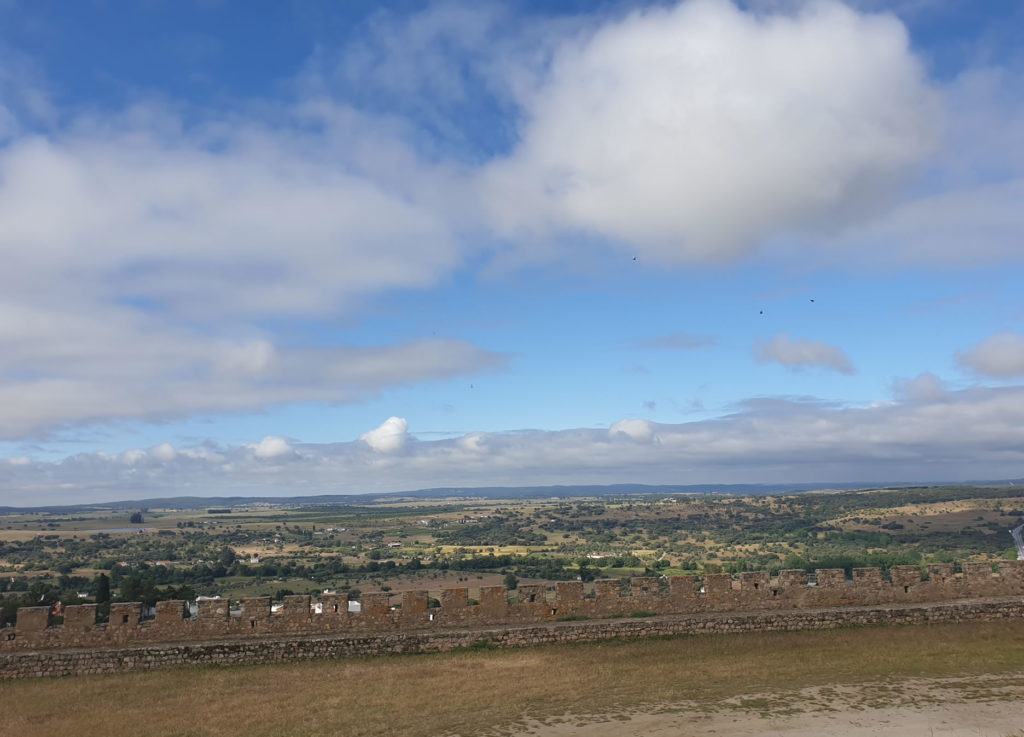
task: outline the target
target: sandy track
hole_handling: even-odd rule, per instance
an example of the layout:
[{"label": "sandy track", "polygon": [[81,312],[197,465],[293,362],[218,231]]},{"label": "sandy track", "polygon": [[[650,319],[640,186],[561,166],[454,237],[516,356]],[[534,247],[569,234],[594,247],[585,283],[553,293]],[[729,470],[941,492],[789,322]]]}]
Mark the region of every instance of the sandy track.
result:
[{"label": "sandy track", "polygon": [[513,737],[692,737],[700,735],[720,735],[734,737],[781,735],[796,737],[1024,737],[1024,672],[997,676],[918,680],[821,687],[792,692],[749,694],[709,706],[692,703],[665,704],[654,707],[600,715],[569,714],[540,721],[530,719],[501,733]]}]

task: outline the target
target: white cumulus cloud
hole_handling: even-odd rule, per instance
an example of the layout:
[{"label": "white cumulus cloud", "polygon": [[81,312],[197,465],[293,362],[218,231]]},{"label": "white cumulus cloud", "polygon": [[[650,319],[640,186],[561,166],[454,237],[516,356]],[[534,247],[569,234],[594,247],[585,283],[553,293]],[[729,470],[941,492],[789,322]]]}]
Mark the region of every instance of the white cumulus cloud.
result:
[{"label": "white cumulus cloud", "polygon": [[249,446],[252,450],[254,456],[261,459],[273,459],[293,455],[295,451],[284,437],[268,436],[263,438],[260,442]]},{"label": "white cumulus cloud", "polygon": [[626,437],[634,441],[649,442],[655,438],[654,427],[650,421],[639,419],[631,419],[627,418],[618,421],[609,428],[609,435],[614,438],[618,436]]},{"label": "white cumulus cloud", "polygon": [[893,16],[860,14],[836,2],[809,3],[792,14],[757,15],[720,0],[695,0],[675,5],[648,7],[564,41],[555,49],[549,70],[522,98],[524,121],[519,146],[485,172],[484,185],[495,221],[509,233],[536,233],[545,229],[578,229],[633,243],[642,251],[667,260],[726,260],[745,252],[770,235],[856,218],[878,205],[896,182],[929,153],[937,141],[941,107],[910,47],[905,27]]},{"label": "white cumulus cloud", "polygon": [[380,426],[361,435],[359,439],[379,453],[391,453],[401,450],[405,445],[408,439],[408,421],[403,418],[393,416],[384,421]]}]

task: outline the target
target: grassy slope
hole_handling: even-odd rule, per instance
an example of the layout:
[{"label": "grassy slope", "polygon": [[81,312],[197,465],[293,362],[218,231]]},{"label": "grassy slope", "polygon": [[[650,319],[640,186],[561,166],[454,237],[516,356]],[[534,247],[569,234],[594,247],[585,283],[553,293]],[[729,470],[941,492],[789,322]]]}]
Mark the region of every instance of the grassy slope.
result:
[{"label": "grassy slope", "polygon": [[641,705],[693,701],[710,708],[733,696],[768,692],[781,695],[806,686],[926,677],[965,676],[1024,672],[1024,622],[1011,622],[698,637],[500,651],[470,652],[228,668],[210,668],[0,683],[0,709],[4,733],[23,737],[69,733],[81,737],[122,734],[171,736],[266,735],[396,735],[479,734],[488,728],[506,726],[527,715],[539,718],[566,713],[612,713]]}]

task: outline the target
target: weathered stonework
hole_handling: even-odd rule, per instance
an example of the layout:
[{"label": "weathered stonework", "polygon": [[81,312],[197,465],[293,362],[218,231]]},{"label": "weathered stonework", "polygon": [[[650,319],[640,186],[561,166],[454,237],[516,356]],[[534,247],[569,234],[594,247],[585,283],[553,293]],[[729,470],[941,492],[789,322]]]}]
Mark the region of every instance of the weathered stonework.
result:
[{"label": "weathered stonework", "polygon": [[[431,607],[427,591],[402,593],[400,603],[386,593],[365,594],[357,611],[349,611],[347,595],[324,595],[316,608],[310,596],[286,596],[281,611],[272,612],[269,597],[243,599],[240,611],[231,611],[226,599],[199,600],[197,616],[188,617],[184,601],[159,602],[154,619],[143,618],[140,603],[112,603],[108,622],[96,623],[96,605],[67,606],[62,625],[50,626],[47,607],[20,608],[15,628],[0,629],[0,678],[17,677],[24,669],[7,672],[14,656],[80,649],[75,657],[89,659],[80,653],[109,652],[111,648],[144,652],[153,644],[177,654],[211,641],[240,644],[231,653],[246,653],[264,641],[283,641],[377,642],[396,634],[445,643],[460,640],[467,628],[516,628],[547,625],[568,619],[608,620],[609,631],[634,631],[635,627],[612,623],[613,618],[670,616],[693,630],[723,631],[723,616],[754,614],[742,621],[766,623],[765,628],[787,628],[775,623],[831,622],[829,608],[846,613],[839,617],[848,624],[865,623],[849,612],[868,610],[884,622],[883,611],[919,611],[912,605],[946,603],[959,613],[974,600],[997,598],[1007,600],[1000,611],[1021,613],[1024,602],[1024,562],[1001,561],[996,575],[990,563],[965,563],[960,577],[951,564],[930,564],[925,581],[918,566],[893,566],[887,582],[878,568],[854,568],[852,580],[847,580],[842,569],[817,570],[812,585],[805,571],[782,571],[774,582],[766,572],[741,573],[735,581],[729,574],[688,575],[661,579],[653,577],[597,581],[589,595],[580,581],[524,585],[511,592],[500,586],[481,587],[475,604],[470,604],[470,590],[466,587],[441,591],[440,606]],[[62,672],[92,672],[60,656]],[[802,610],[814,610],[810,620],[804,620]]]},{"label": "weathered stonework", "polygon": [[0,680],[108,673],[202,665],[238,665],[315,659],[447,651],[471,646],[522,647],[545,644],[594,642],[611,639],[722,634],[758,631],[793,631],[858,626],[929,624],[958,621],[992,621],[1024,618],[1024,601],[1017,599],[986,599],[949,603],[909,604],[868,607],[656,616],[642,619],[619,619],[424,631],[272,637],[184,643],[159,643],[110,648],[41,650],[18,652],[0,652]]}]

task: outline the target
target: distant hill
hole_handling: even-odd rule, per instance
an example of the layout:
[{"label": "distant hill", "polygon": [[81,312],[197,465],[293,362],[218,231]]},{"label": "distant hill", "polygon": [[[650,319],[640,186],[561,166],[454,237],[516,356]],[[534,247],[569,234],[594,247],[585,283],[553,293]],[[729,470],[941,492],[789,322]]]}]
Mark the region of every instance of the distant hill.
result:
[{"label": "distant hill", "polygon": [[[533,486],[529,487],[447,487],[373,494],[284,496],[264,497],[260,496],[214,497],[184,496],[85,504],[24,507],[0,506],[0,514],[43,512],[57,514],[71,514],[97,510],[155,508],[196,509],[220,507],[225,508],[262,504],[285,506],[328,505],[363,505],[378,502],[394,502],[404,500],[479,499],[527,499],[682,494],[769,495],[815,491],[908,487],[922,484],[896,483],[739,484],[654,485],[634,484]],[[995,485],[1018,484],[1023,480],[966,482],[962,485]]]}]

